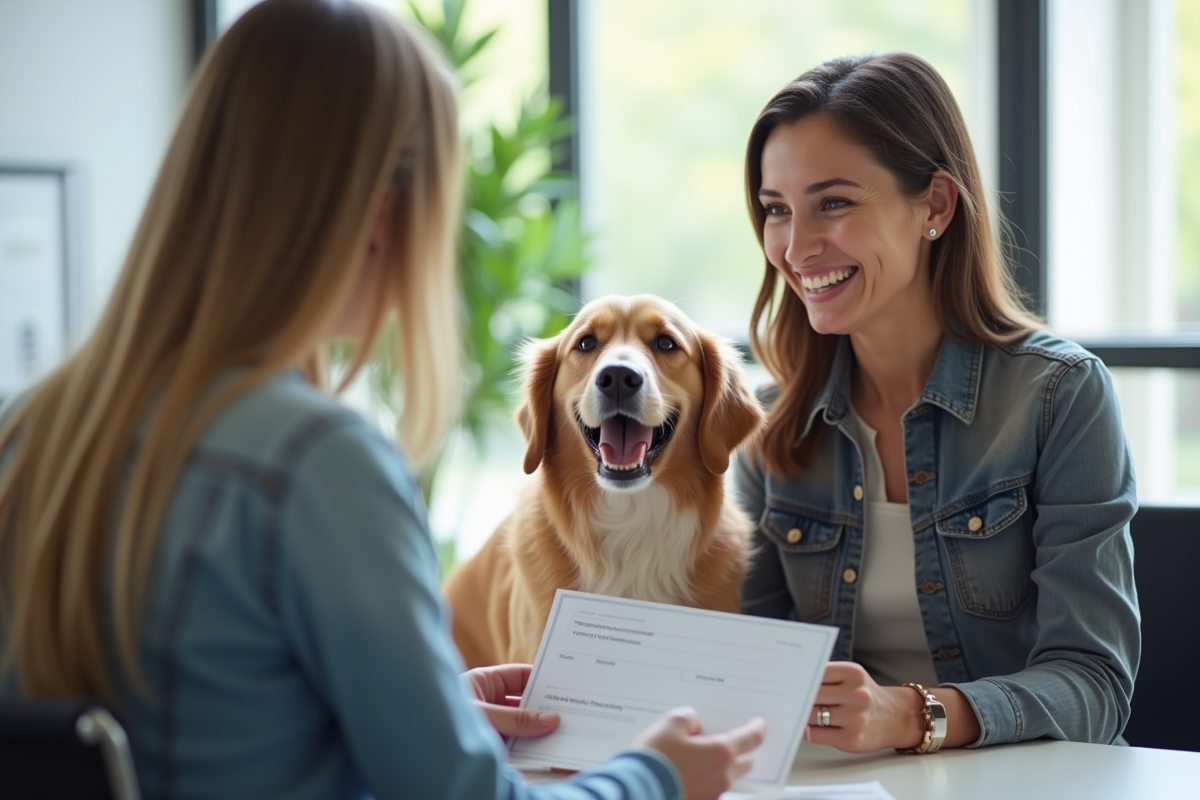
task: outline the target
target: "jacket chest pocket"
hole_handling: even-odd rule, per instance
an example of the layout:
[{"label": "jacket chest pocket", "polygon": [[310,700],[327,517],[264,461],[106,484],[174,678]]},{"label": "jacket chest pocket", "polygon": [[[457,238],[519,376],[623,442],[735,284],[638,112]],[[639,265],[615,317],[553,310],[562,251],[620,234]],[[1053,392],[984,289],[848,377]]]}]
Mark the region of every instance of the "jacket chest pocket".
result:
[{"label": "jacket chest pocket", "polygon": [[959,600],[965,610],[976,615],[1000,619],[1012,618],[1035,590],[1031,575],[1036,560],[1031,534],[1032,522],[1024,487],[996,494],[936,522],[936,530],[947,552]]},{"label": "jacket chest pocket", "polygon": [[844,526],[768,507],[760,522],[761,531],[777,547],[790,591],[794,600],[798,619],[805,622],[815,622],[829,618],[833,609],[833,581],[837,563],[838,549]]}]

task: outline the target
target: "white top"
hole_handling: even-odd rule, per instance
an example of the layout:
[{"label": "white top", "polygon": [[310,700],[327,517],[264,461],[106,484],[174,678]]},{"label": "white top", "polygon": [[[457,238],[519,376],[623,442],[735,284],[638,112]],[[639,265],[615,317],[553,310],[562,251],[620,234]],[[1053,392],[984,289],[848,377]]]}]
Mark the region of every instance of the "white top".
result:
[{"label": "white top", "polygon": [[887,502],[882,465],[876,445],[877,433],[851,409],[850,417],[864,459],[865,481],[865,514],[863,559],[860,566],[852,648],[852,656],[880,685],[901,685],[907,682],[916,682],[930,688],[939,684],[927,641],[916,592],[914,544],[909,504]]}]

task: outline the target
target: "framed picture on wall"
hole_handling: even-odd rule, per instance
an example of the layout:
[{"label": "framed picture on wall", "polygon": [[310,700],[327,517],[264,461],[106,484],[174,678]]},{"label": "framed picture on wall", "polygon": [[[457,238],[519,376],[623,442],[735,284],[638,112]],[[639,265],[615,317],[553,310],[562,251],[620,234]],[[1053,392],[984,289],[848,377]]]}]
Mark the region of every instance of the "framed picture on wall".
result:
[{"label": "framed picture on wall", "polygon": [[71,168],[0,164],[0,401],[23,389],[54,367],[67,353],[78,317],[80,287],[75,240],[77,176]]}]

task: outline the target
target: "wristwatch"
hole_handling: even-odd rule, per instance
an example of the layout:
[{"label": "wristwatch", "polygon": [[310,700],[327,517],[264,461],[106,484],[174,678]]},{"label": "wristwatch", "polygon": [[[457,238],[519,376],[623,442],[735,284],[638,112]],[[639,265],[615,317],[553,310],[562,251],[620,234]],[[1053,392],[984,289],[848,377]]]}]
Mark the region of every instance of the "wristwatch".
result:
[{"label": "wristwatch", "polygon": [[936,752],[940,749],[946,737],[947,731],[947,718],[945,706],[920,684],[906,682],[903,686],[911,688],[918,692],[924,700],[923,719],[924,734],[921,744],[914,748],[906,749],[897,748],[898,752],[908,754],[928,754]]}]

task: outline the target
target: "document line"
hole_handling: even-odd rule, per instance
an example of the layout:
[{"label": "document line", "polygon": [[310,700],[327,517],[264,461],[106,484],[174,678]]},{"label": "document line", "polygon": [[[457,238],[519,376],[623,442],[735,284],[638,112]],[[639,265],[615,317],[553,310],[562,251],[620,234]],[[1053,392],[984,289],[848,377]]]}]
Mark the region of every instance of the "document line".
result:
[{"label": "document line", "polygon": [[[798,642],[791,642],[775,641],[773,646],[765,647],[747,643],[739,645],[739,649],[748,650],[758,650],[765,653],[794,655],[796,649],[803,646]],[[700,637],[687,636],[676,633],[664,633],[657,631],[652,633],[657,637],[700,642],[707,645],[712,643],[712,636]],[[573,624],[582,615],[578,613],[572,619]],[[645,623],[643,620],[629,620],[629,622]],[[581,620],[581,622],[590,622],[590,620]],[[783,651],[779,648],[789,648]]]},{"label": "document line", "polygon": [[[610,654],[600,655],[576,651],[562,650],[561,653],[595,660],[578,666],[584,667],[605,666],[618,667],[624,664],[662,670],[672,673],[679,673],[679,681],[687,681],[689,674],[695,675],[699,674],[710,678],[711,686],[737,686],[740,691],[751,691],[768,694],[781,694],[785,688],[784,684],[764,681],[755,676],[728,675],[709,670],[699,673],[676,666],[638,660]],[[704,677],[691,679],[703,682]]]}]

